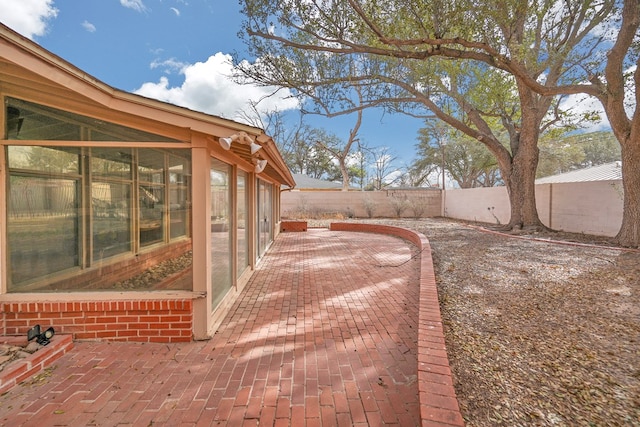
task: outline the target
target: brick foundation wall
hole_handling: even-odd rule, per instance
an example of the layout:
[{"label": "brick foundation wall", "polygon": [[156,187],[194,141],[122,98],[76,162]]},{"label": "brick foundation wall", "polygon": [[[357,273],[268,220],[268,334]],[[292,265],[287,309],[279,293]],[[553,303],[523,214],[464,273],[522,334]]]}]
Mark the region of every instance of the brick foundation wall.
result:
[{"label": "brick foundation wall", "polygon": [[46,329],[52,325],[58,334],[68,334],[78,340],[100,340],[168,343],[177,342],[188,342],[192,340],[193,320],[193,305],[191,299],[149,300],[53,302],[0,302],[0,312],[4,335],[26,335],[28,329],[37,324]]}]

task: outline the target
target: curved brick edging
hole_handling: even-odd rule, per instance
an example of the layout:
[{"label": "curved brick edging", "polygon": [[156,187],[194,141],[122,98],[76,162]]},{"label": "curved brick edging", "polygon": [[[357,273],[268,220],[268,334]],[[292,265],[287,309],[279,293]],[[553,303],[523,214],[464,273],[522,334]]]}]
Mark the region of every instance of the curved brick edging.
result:
[{"label": "curved brick edging", "polygon": [[[55,335],[52,339],[50,343],[27,357],[19,360],[4,369],[0,374],[0,394],[6,392],[15,386],[32,377],[40,373],[58,359],[71,350],[74,346],[71,335]],[[12,345],[21,345],[26,344],[27,338],[25,335],[20,337],[1,337],[0,342]]]},{"label": "curved brick edging", "polygon": [[464,421],[460,411],[454,387],[445,345],[443,328],[440,310],[430,245],[426,237],[422,234],[409,229],[399,227],[377,224],[349,223],[331,223],[329,229],[335,231],[369,232],[393,235],[407,240],[415,245],[419,249],[420,277],[420,286],[418,346],[418,386],[422,427],[449,426],[464,426]]}]

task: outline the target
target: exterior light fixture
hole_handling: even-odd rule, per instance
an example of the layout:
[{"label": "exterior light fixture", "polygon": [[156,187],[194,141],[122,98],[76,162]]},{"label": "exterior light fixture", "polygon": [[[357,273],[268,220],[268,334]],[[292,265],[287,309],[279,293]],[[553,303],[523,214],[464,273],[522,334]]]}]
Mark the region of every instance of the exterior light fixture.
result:
[{"label": "exterior light fixture", "polygon": [[258,144],[245,132],[239,132],[238,134],[234,134],[228,137],[220,137],[218,141],[221,147],[225,150],[229,150],[233,142],[237,142],[244,145],[248,145],[250,148],[252,156],[263,147]]},{"label": "exterior light fixture", "polygon": [[254,168],[255,173],[261,173],[265,168],[267,164],[267,160],[265,159],[254,159],[255,169]]},{"label": "exterior light fixture", "polygon": [[223,137],[219,138],[219,143],[221,147],[225,150],[229,150],[231,146],[232,140],[232,138],[228,137]]},{"label": "exterior light fixture", "polygon": [[253,141],[252,140],[250,144],[251,150],[251,154],[253,155],[262,148],[262,146],[258,144]]},{"label": "exterior light fixture", "polygon": [[51,338],[54,336],[55,332],[54,328],[50,327],[43,332],[42,333],[40,325],[36,325],[28,330],[27,335],[28,341],[35,339],[38,344],[45,346],[50,343]]}]

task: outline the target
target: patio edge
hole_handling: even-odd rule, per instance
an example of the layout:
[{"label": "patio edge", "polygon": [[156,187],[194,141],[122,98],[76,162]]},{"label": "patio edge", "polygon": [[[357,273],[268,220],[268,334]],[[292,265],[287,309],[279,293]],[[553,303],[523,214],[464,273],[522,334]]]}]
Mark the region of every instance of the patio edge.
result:
[{"label": "patio edge", "polygon": [[464,421],[460,411],[454,387],[445,344],[444,334],[429,240],[423,234],[406,228],[377,224],[349,223],[330,223],[329,230],[336,231],[367,232],[391,235],[405,239],[415,245],[419,251],[420,279],[420,292],[418,328],[418,385],[421,419],[422,427],[449,426],[464,426]]},{"label": "patio edge", "polygon": [[[56,335],[49,344],[39,349],[39,350],[25,358],[17,361],[3,370],[0,374],[0,394],[6,393],[14,387],[35,376],[51,365],[58,359],[73,349],[74,345],[71,335]],[[4,337],[0,338],[0,342],[10,344],[26,343],[27,339],[26,335],[18,337]]]}]

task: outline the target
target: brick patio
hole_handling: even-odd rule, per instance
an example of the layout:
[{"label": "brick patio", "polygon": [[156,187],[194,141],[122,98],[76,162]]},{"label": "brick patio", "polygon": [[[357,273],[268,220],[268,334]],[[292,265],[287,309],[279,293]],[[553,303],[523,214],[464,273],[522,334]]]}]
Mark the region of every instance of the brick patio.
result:
[{"label": "brick patio", "polygon": [[[215,425],[242,426],[402,426],[463,425],[453,391],[443,338],[428,246],[421,254],[429,257],[426,268],[416,246],[386,234],[312,229],[306,232],[280,234],[217,333],[210,341],[171,344],[102,342],[75,342],[75,348],[57,361],[53,367],[0,396],[0,424],[11,426],[159,426],[204,426]],[[373,230],[394,235],[393,230]]]}]

